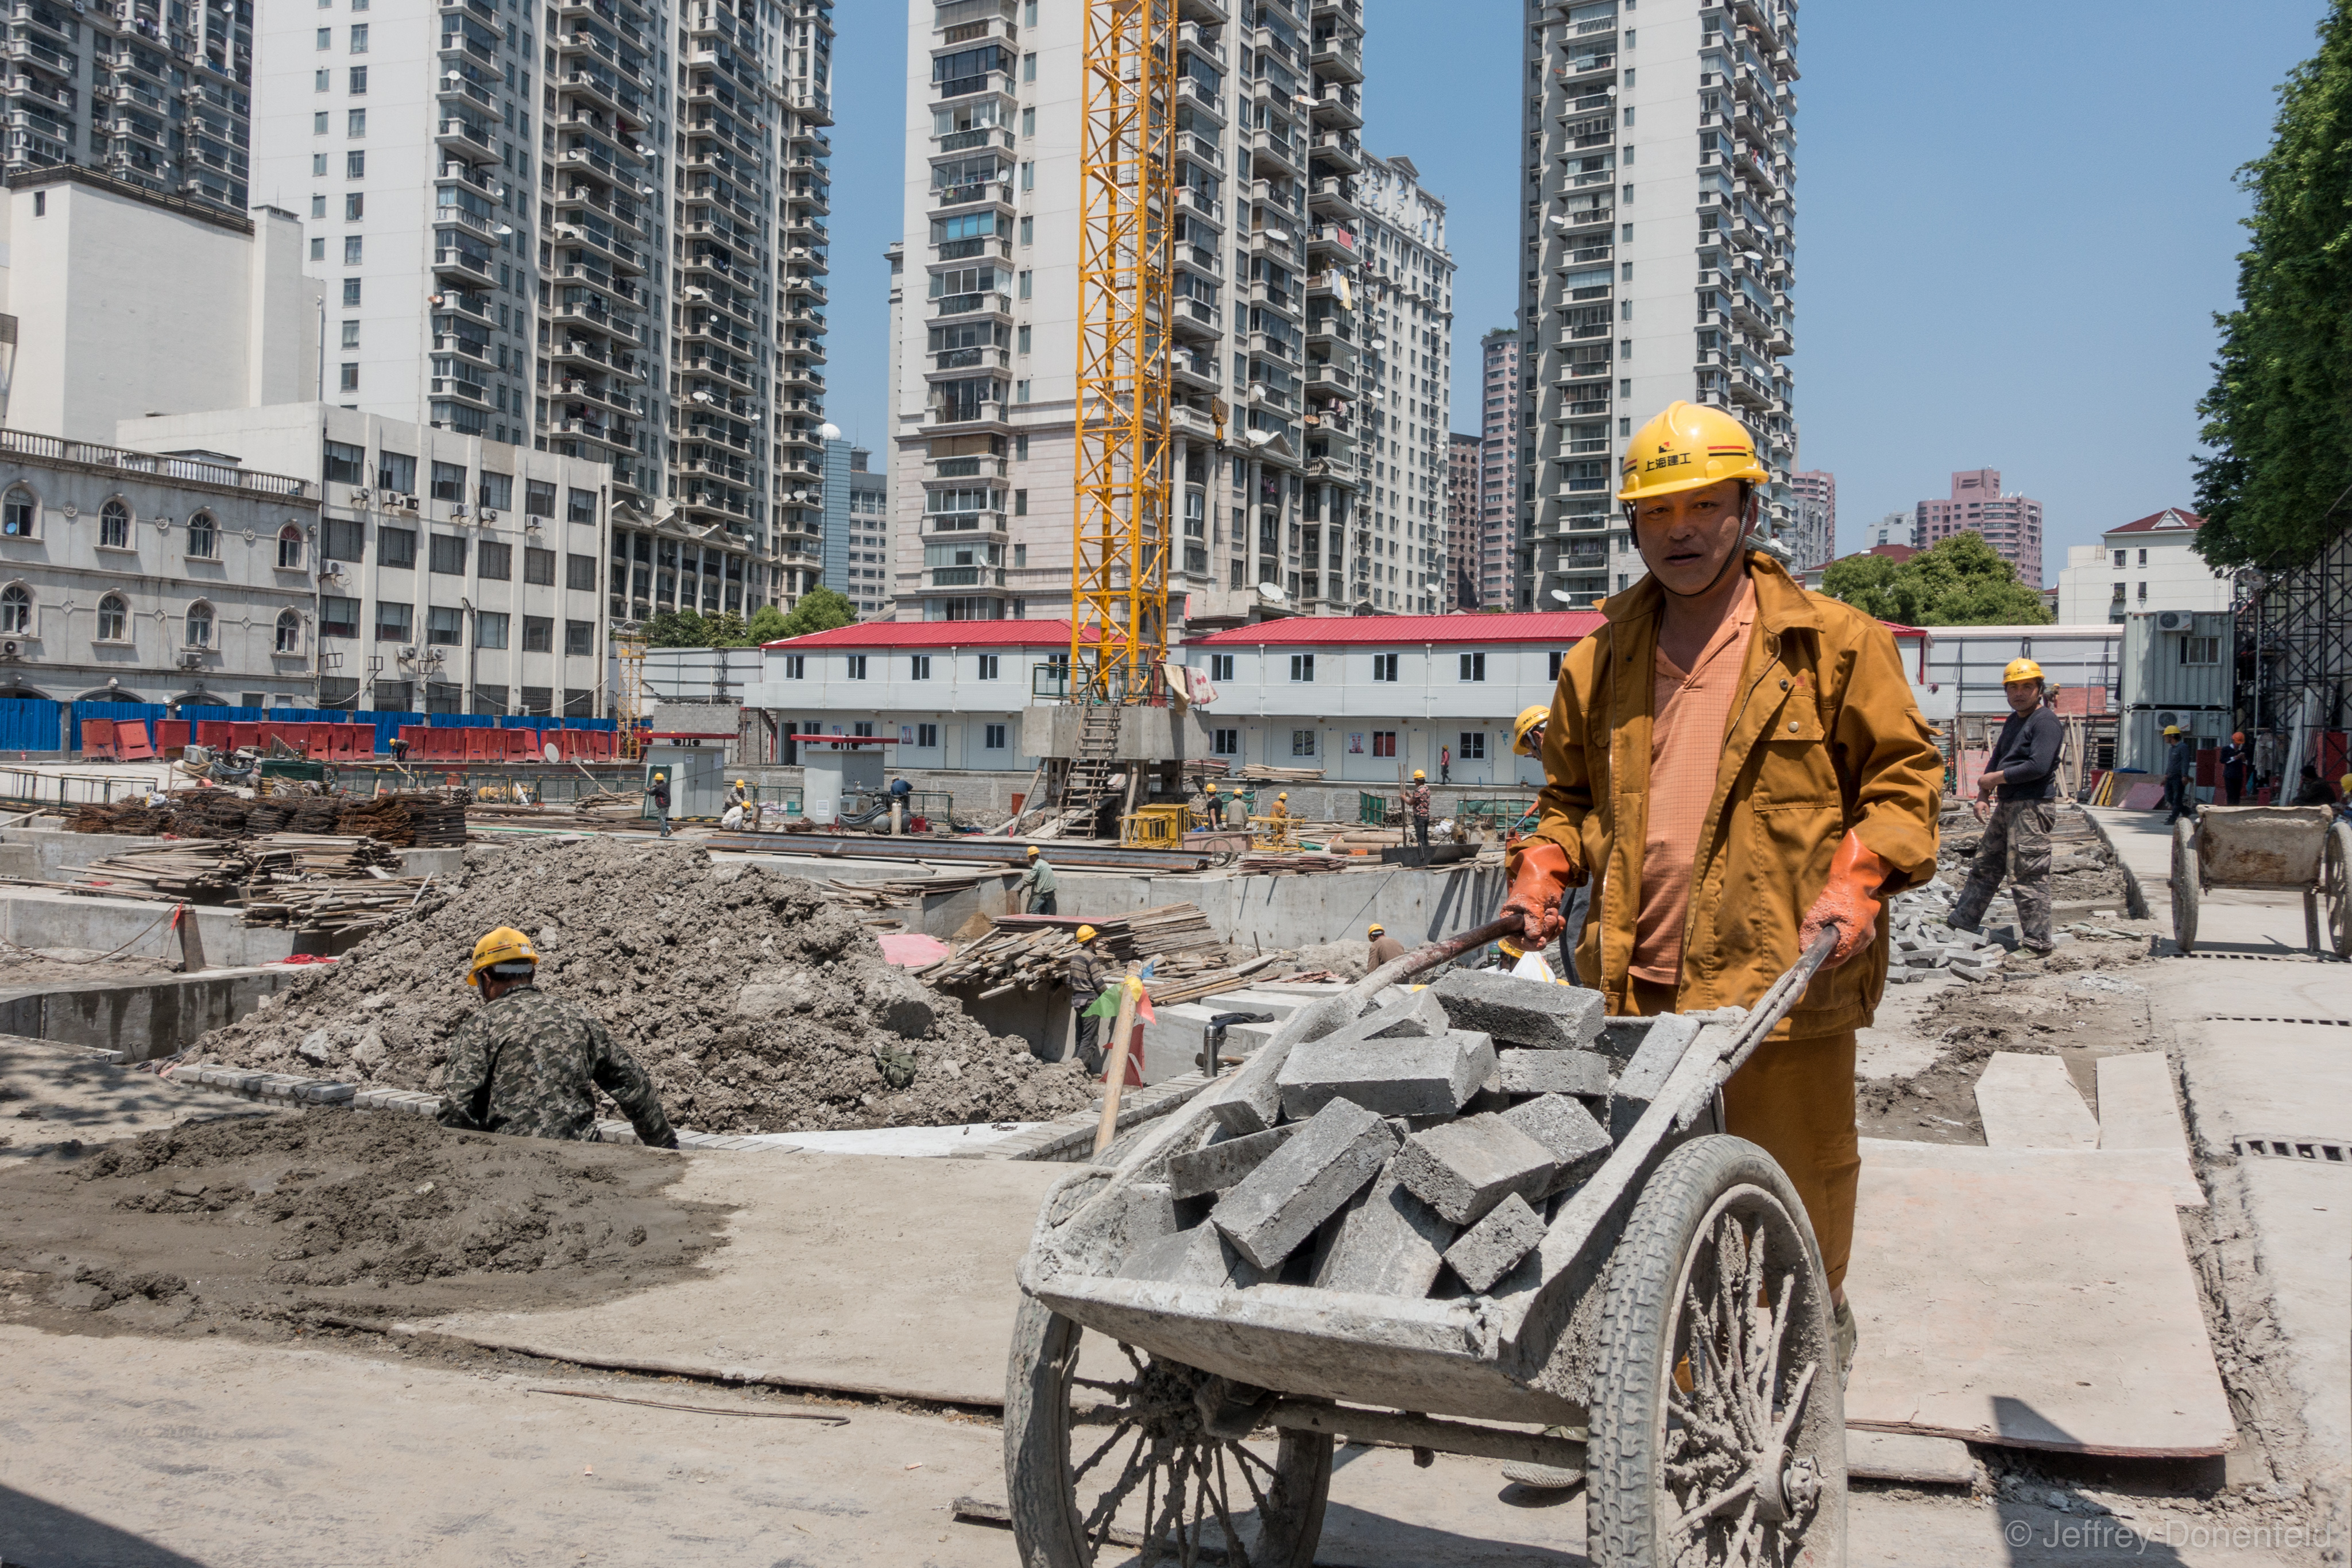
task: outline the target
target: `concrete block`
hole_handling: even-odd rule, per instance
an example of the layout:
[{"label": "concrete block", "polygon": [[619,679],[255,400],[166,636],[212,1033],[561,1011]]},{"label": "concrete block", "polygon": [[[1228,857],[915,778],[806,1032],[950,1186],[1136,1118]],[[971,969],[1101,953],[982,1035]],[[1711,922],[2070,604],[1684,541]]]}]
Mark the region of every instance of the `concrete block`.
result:
[{"label": "concrete block", "polygon": [[1264,1270],[1275,1270],[1328,1218],[1372,1179],[1397,1147],[1396,1136],[1380,1114],[1345,1100],[1332,1099],[1295,1134],[1219,1201],[1211,1216],[1212,1222],[1252,1263]]},{"label": "concrete block", "polygon": [[1346,1209],[1337,1223],[1335,1236],[1317,1265],[1311,1282],[1319,1289],[1413,1297],[1425,1297],[1437,1280],[1444,1251],[1459,1230],[1404,1187],[1392,1166]]},{"label": "concrete block", "polygon": [[1506,1275],[1540,1242],[1546,1231],[1542,1218],[1522,1198],[1514,1193],[1446,1249],[1443,1260],[1472,1289],[1484,1293]]},{"label": "concrete block", "polygon": [[1440,1036],[1453,1027],[1444,1009],[1432,990],[1424,988],[1407,992],[1394,1001],[1370,1013],[1342,1033],[1351,1033],[1362,1039],[1380,1039]]},{"label": "concrete block", "polygon": [[1582,1049],[1590,1046],[1601,1033],[1606,1005],[1599,991],[1527,979],[1497,971],[1454,969],[1430,988],[1456,1027],[1479,1030],[1507,1043],[1544,1049]]},{"label": "concrete block", "polygon": [[1215,1015],[1195,1003],[1178,1003],[1155,1007],[1155,1018],[1144,1024],[1142,1043],[1148,1080],[1156,1082],[1194,1071],[1207,1034],[1208,1019]]},{"label": "concrete block", "polygon": [[1315,1040],[1293,1046],[1277,1078],[1284,1113],[1296,1120],[1314,1115],[1335,1098],[1343,1098],[1381,1115],[1455,1114],[1494,1070],[1494,1051],[1488,1036],[1466,1031],[1452,1031],[1444,1035],[1353,1041]]},{"label": "concrete block", "polygon": [[1640,1046],[1614,1082],[1610,1108],[1610,1129],[1612,1140],[1622,1140],[1647,1110],[1664,1085],[1683,1053],[1703,1026],[1702,1020],[1688,1015],[1663,1015],[1654,1019]]},{"label": "concrete block", "polygon": [[1602,1032],[1592,1047],[1620,1062],[1627,1061],[1635,1053],[1645,1038],[1653,1019],[1630,1015],[1604,1019]]},{"label": "concrete block", "polygon": [[1513,1193],[1532,1198],[1548,1189],[1557,1166],[1546,1146],[1497,1115],[1480,1115],[1453,1121],[1412,1134],[1405,1140],[1391,1170],[1405,1187],[1445,1219],[1457,1226],[1473,1226]]},{"label": "concrete block", "polygon": [[1226,1190],[1243,1180],[1305,1124],[1290,1124],[1239,1137],[1228,1137],[1198,1150],[1172,1156],[1168,1166],[1172,1197],[1182,1199]]},{"label": "concrete block", "polygon": [[1238,1137],[1265,1131],[1276,1124],[1283,1101],[1277,1079],[1269,1076],[1252,1083],[1244,1075],[1228,1078],[1222,1088],[1210,1092],[1215,1096],[1207,1106],[1208,1112],[1228,1136]]},{"label": "concrete block", "polygon": [[1201,998],[1194,1004],[1212,1013],[1245,1012],[1271,1014],[1276,1023],[1283,1021],[1300,1008],[1307,1005],[1313,998],[1246,989]]},{"label": "concrete block", "polygon": [[1555,1172],[1543,1196],[1580,1184],[1606,1160],[1612,1149],[1610,1134],[1579,1101],[1564,1095],[1548,1094],[1525,1102],[1502,1113],[1501,1119],[1544,1147],[1554,1161]]},{"label": "concrete block", "polygon": [[1578,1050],[1504,1049],[1497,1051],[1497,1069],[1486,1082],[1482,1089],[1512,1095],[1565,1093],[1605,1102],[1612,1091],[1608,1059],[1595,1052]]},{"label": "concrete block", "polygon": [[1246,1288],[1261,1281],[1263,1274],[1210,1224],[1202,1224],[1148,1242],[1127,1259],[1118,1270],[1119,1277],[1202,1286]]}]

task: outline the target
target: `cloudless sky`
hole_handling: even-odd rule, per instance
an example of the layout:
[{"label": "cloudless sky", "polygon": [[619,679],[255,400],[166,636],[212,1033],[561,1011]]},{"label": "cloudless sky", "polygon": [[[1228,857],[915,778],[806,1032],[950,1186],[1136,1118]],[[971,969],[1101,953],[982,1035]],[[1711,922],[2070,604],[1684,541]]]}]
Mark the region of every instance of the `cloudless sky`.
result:
[{"label": "cloudless sky", "polygon": [[[2211,313],[2231,308],[2246,200],[2230,176],[2266,145],[2282,78],[2312,51],[2326,0],[2236,0],[2224,7],[2172,0],[1899,5],[1882,0],[1810,0],[1799,9],[1794,359],[1801,466],[1836,473],[1843,550],[1882,514],[1946,493],[1950,471],[1987,465],[2045,506],[2044,573],[2053,582],[2068,545],[2192,497],[2190,459],[2215,343]],[[1461,429],[1478,406],[1478,335],[1514,321],[1523,7],[1500,0],[1366,0],[1365,144],[1378,154],[1409,156],[1447,207],[1455,262],[1454,405]],[[888,426],[886,244],[899,237],[903,204],[906,8],[882,0],[836,7],[829,415],[852,438],[881,450]]]}]

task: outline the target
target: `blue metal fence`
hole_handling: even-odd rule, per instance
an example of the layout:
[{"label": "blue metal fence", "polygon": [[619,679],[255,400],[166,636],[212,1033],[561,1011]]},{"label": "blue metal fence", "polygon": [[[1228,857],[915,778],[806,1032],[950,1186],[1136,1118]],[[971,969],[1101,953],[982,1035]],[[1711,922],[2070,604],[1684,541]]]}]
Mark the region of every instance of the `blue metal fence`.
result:
[{"label": "blue metal fence", "polygon": [[0,749],[22,752],[55,752],[58,744],[61,704],[48,699],[0,699]]}]

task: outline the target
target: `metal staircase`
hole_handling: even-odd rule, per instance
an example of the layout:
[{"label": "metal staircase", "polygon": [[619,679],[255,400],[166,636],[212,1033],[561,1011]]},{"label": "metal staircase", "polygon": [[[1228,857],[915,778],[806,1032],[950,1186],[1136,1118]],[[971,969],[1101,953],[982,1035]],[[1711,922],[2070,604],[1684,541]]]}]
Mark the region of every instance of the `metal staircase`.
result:
[{"label": "metal staircase", "polygon": [[1113,702],[1090,704],[1086,709],[1077,754],[1065,776],[1060,800],[1061,815],[1056,819],[1055,831],[1062,834],[1092,827],[1103,798],[1112,792],[1111,778],[1119,770],[1117,756],[1122,705]]}]

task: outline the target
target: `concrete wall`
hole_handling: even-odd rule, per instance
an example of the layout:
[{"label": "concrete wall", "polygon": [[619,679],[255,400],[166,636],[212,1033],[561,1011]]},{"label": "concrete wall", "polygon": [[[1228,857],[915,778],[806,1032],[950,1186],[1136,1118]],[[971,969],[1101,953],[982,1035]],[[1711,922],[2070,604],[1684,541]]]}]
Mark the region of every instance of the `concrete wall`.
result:
[{"label": "concrete wall", "polygon": [[[156,902],[120,900],[20,888],[0,889],[0,938],[23,948],[68,947],[106,952],[126,947],[137,955],[178,957],[178,940],[167,935],[172,905]],[[206,967],[252,967],[282,960],[296,950],[296,933],[283,928],[245,926],[241,910],[191,905],[184,918],[195,923],[195,934]]]},{"label": "concrete wall", "polygon": [[173,1053],[194,1042],[207,1031],[242,1019],[266,998],[291,983],[299,970],[270,967],[153,980],[94,981],[67,988],[0,990],[0,1033],[124,1052],[125,1061],[137,1062]]},{"label": "concrete wall", "polygon": [[[1011,797],[1025,790],[1033,771],[909,767],[890,768],[890,777],[905,777],[915,789],[950,792],[957,811],[1011,810]],[[1270,800],[1276,789],[1287,789],[1293,813],[1312,820],[1352,823],[1358,821],[1360,795],[1370,792],[1394,800],[1398,787],[1393,779],[1256,787],[1264,800]],[[1441,788],[1432,781],[1433,809],[1439,821],[1452,814],[1466,800],[1532,799],[1537,784],[1508,782],[1500,785]],[[773,800],[803,788],[803,770],[799,766],[746,765],[739,771]]]}]

